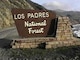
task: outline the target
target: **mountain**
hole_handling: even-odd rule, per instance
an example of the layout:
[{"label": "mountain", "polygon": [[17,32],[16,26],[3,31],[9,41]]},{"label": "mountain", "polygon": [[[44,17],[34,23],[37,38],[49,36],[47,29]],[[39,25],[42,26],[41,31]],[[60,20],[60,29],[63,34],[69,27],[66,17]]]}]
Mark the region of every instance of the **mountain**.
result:
[{"label": "mountain", "polygon": [[38,5],[38,4],[33,2],[30,0],[0,0],[0,29],[7,28],[5,27],[10,27],[14,26],[14,22],[12,17],[11,10],[12,8],[16,8],[29,9],[36,10],[34,9],[41,10],[45,10],[45,8],[40,5]]},{"label": "mountain", "polygon": [[57,9],[53,11],[60,12],[64,12],[64,10],[58,9]]},{"label": "mountain", "polygon": [[59,10],[55,10],[58,16],[68,16],[69,17],[72,24],[72,25],[76,24],[80,24],[80,11],[65,11],[61,10],[57,9]]}]

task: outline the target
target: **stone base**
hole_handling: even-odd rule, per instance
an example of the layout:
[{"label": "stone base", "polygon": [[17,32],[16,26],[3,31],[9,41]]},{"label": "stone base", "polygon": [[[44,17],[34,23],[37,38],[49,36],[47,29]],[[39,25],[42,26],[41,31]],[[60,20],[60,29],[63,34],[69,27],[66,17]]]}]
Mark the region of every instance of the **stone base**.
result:
[{"label": "stone base", "polygon": [[69,20],[71,20],[67,17],[58,17],[58,22],[57,26],[56,37],[54,38],[46,37],[40,38],[42,37],[38,38],[31,38],[21,39],[17,39],[13,40],[12,47],[13,48],[35,48],[40,47],[38,46],[42,43],[45,43],[45,48],[55,48],[65,46],[78,45],[80,45],[80,41],[79,40],[74,38],[72,32],[71,28],[71,24]]}]

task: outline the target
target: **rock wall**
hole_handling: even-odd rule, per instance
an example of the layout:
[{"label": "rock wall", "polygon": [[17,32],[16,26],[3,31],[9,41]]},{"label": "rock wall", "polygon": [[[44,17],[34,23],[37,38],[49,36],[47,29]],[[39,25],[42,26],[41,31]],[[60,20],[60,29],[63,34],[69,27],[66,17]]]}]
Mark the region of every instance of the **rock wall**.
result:
[{"label": "rock wall", "polygon": [[58,17],[58,23],[57,28],[57,32],[56,36],[57,40],[73,40],[73,36],[71,26],[70,19],[67,17]]}]

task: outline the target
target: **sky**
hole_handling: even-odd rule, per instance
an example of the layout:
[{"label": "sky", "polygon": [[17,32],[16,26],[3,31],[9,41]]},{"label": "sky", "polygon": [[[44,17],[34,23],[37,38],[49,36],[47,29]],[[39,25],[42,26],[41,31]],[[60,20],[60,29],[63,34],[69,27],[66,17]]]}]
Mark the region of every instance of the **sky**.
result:
[{"label": "sky", "polygon": [[80,0],[32,0],[32,1],[44,6],[46,8],[52,10],[61,9],[59,10],[72,11],[80,11]]}]

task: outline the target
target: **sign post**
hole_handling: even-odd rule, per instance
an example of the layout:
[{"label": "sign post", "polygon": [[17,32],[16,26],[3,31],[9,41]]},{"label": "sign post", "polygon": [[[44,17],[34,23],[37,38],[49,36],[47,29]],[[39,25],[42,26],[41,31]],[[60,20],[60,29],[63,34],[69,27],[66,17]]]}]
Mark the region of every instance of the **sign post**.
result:
[{"label": "sign post", "polygon": [[13,18],[15,22],[18,32],[21,37],[26,37],[24,38],[31,37],[46,37],[49,31],[50,25],[52,20],[56,18],[56,14],[54,12],[41,10],[33,10],[19,9],[12,9],[12,12]]}]

